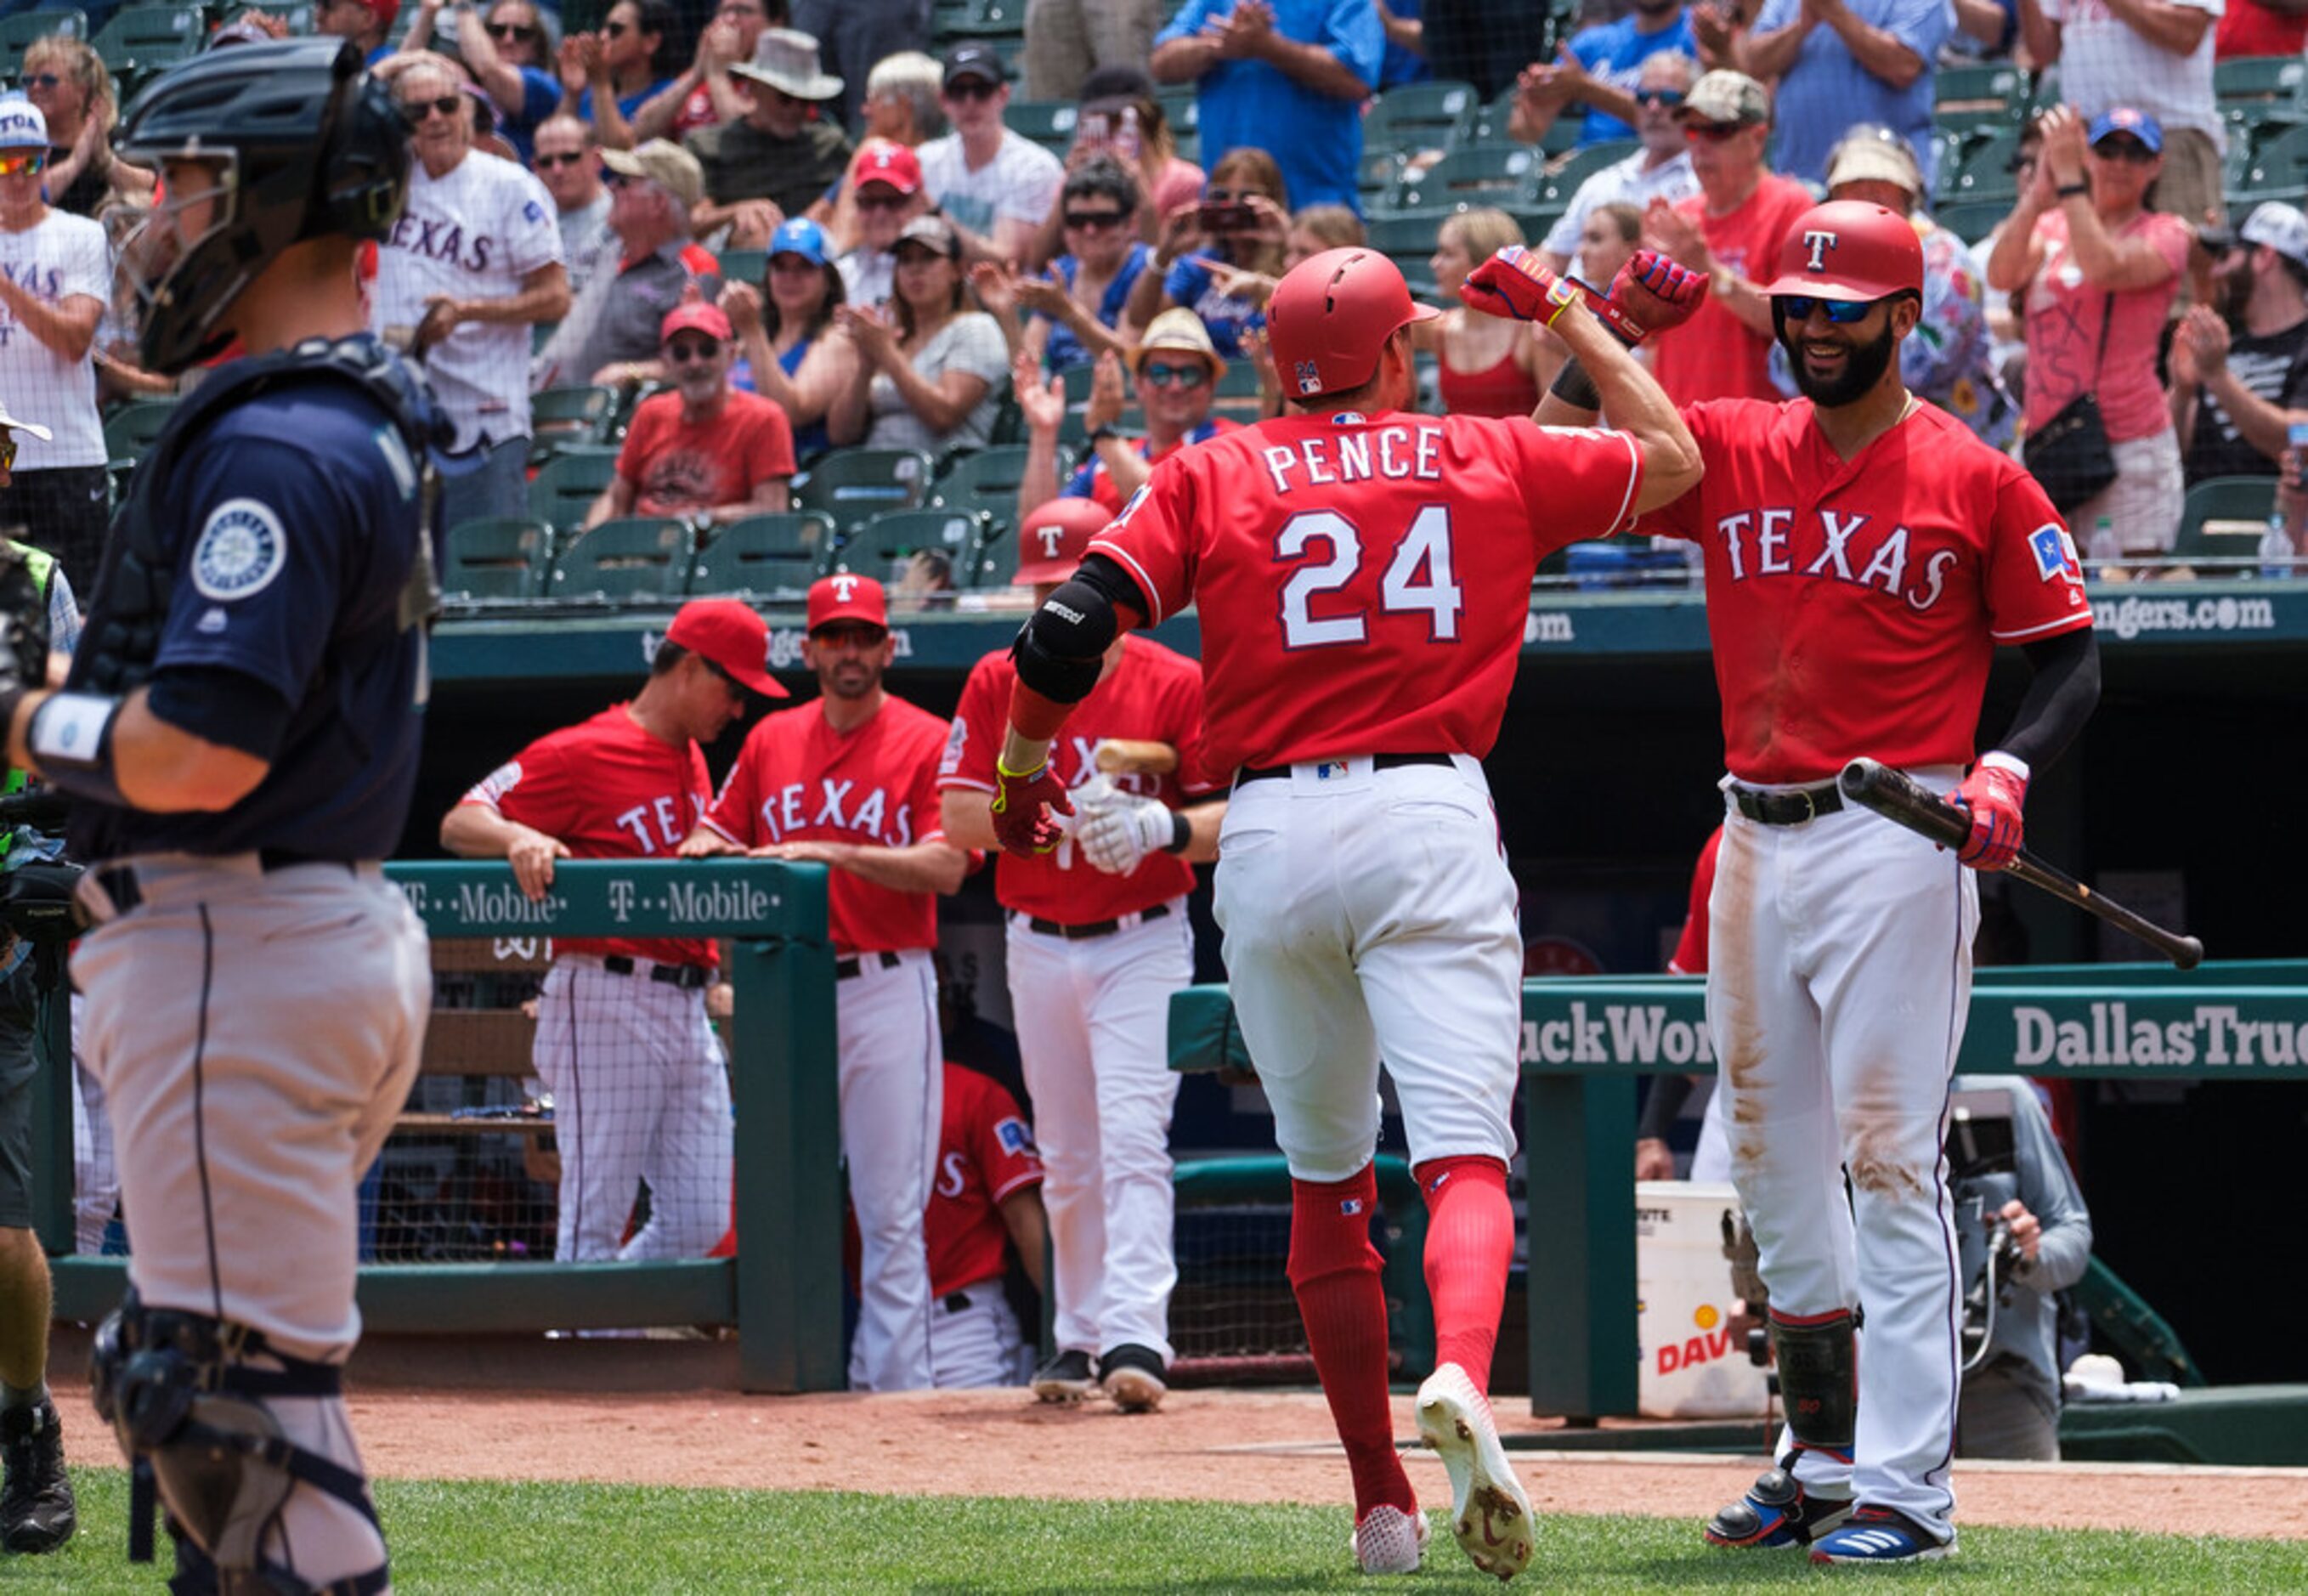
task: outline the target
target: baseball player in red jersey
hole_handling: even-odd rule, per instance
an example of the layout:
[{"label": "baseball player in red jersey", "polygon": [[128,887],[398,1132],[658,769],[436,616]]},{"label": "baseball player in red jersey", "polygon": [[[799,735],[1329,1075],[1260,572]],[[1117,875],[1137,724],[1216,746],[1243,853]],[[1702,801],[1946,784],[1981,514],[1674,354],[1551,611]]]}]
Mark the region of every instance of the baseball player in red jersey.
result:
[{"label": "baseball player in red jersey", "polygon": [[[702,939],[557,938],[538,1005],[532,1059],[552,1098],[562,1165],[556,1256],[569,1261],[703,1256],[724,1230],[730,1201],[730,1098],[724,1057],[704,1007],[716,962],[711,941]],[[710,786],[700,744],[715,741],[746,708],[747,695],[788,696],[766,670],[767,629],[759,615],[732,599],[689,602],[670,624],[639,695],[532,744],[469,790],[442,822],[441,844],[460,858],[508,858],[521,888],[533,901],[547,895],[557,858],[672,858],[710,802]],[[642,1180],[651,1193],[649,1223],[623,1238]]]},{"label": "baseball player in red jersey", "polygon": [[[1162,1047],[1170,995],[1192,980],[1192,937],[1184,905],[1194,877],[1187,860],[1213,858],[1223,803],[1176,807],[1214,788],[1200,768],[1203,691],[1199,666],[1148,638],[1119,635],[1109,649],[1096,687],[1077,709],[1052,757],[1076,803],[1078,828],[1050,854],[1000,858],[995,891],[1008,917],[1006,969],[1024,1074],[1048,1171],[1044,1191],[1055,1247],[1056,1351],[1034,1375],[1034,1393],[1046,1402],[1078,1399],[1100,1385],[1124,1411],[1154,1408],[1167,1388],[1167,1303],[1176,1281],[1172,1164],[1167,1142],[1177,1087]],[[995,847],[991,806],[1016,669],[1006,649],[979,660],[964,686],[940,775],[948,837],[969,847]],[[1089,501],[1060,497],[1025,518],[1018,581],[1046,600],[1073,571],[1110,516]],[[1100,773],[1093,757],[1103,737],[1166,744],[1178,752],[1175,772]]]},{"label": "baseball player in red jersey", "polygon": [[1041,1194],[1046,1176],[1032,1129],[1003,1085],[976,1070],[948,1061],[943,1066],[943,1113],[936,1172],[924,1221],[934,1308],[932,1317],[933,1383],[940,1388],[1015,1385],[1018,1377],[1022,1333],[1003,1288],[1013,1243],[1029,1279],[1041,1290],[1047,1230]]},{"label": "baseball player in red jersey", "polygon": [[[1547,324],[1597,366],[1622,432],[1541,429],[1527,420],[1412,415],[1411,324],[1426,318],[1383,254],[1353,247],[1315,254],[1286,275],[1268,303],[1269,334],[1293,411],[1169,457],[1020,634],[1008,735],[996,760],[995,831],[1012,853],[1053,846],[1068,800],[1047,757],[1072,705],[1090,695],[1114,636],[1198,604],[1203,630],[1207,768],[1235,773],[1218,868],[1216,906],[1235,1002],[1294,1181],[1289,1276],[1355,1483],[1356,1559],[1372,1573],[1416,1569],[1427,1530],[1391,1440],[1380,1262],[1369,1241],[1381,1057],[1392,1074],[1431,1222],[1425,1260],[1437,1324],[1437,1368],[1417,1395],[1420,1433],[1442,1455],[1454,1489],[1453,1534],[1476,1565],[1505,1578],[1527,1566],[1536,1541],[1528,1500],[1501,1447],[1486,1393],[1513,1239],[1506,1179],[1520,1026],[1521,954],[1515,897],[1479,762],[1495,739],[1521,643],[1534,565],[1551,548],[1618,529],[1693,484],[1697,453],[1664,393],[1585,307],[1579,291],[1511,248],[1469,274],[1468,302]],[[1663,325],[1697,306],[1704,280],[1645,252],[1615,287]]]},{"label": "baseball player in red jersey", "polygon": [[[1790,232],[1768,292],[1804,398],[1698,403],[1685,413],[1706,461],[1703,484],[1645,524],[1701,544],[1725,732],[1727,815],[1709,908],[1709,1019],[1718,1050],[1733,1175],[1756,1236],[1788,1421],[1779,1464],[1709,1523],[1708,1539],[1728,1546],[1809,1546],[1814,1562],[1892,1562],[1943,1557],[1955,1546],[1948,1473],[1958,1393],[1959,1288],[1942,1149],[1951,1078],[1967,1014],[1978,897],[1969,867],[2001,869],[2019,849],[2028,772],[2063,749],[2097,703],[2098,670],[2090,613],[2070,533],[2030,476],[1901,384],[1895,351],[1920,315],[1922,249],[1906,220],[1879,206],[1843,201],[1814,208]],[[1847,760],[1864,754],[1901,768],[1971,810],[1971,836],[1955,857],[1840,799],[1835,779]],[[1997,644],[2022,646],[2035,675],[2001,746],[1973,761],[1983,691]]]},{"label": "baseball player in red jersey", "polygon": [[942,1057],[935,995],[936,895],[958,889],[969,858],[943,839],[935,781],[946,723],[886,692],[882,680],[894,653],[883,586],[873,579],[844,573],[819,580],[809,591],[804,660],[819,677],[821,698],[766,717],[749,733],[735,767],[682,851],[692,856],[736,851],[828,866],[831,932],[836,953],[841,1134],[850,1187],[862,1230],[861,1308],[849,1369],[853,1386],[882,1392],[930,1385],[932,1295],[923,1234],[940,1114]]}]

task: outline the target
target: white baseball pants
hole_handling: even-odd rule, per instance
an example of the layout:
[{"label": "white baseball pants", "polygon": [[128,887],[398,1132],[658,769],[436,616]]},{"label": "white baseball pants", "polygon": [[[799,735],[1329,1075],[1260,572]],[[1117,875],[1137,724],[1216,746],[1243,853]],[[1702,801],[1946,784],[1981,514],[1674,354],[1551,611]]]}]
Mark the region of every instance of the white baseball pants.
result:
[{"label": "white baseball pants", "polygon": [[[1942,1152],[1950,1083],[1967,1016],[1977,904],[1975,878],[1951,853],[1865,809],[1850,807],[1798,825],[1768,826],[1729,813],[1711,898],[1708,1000],[1733,1178],[1754,1231],[1773,1310],[1793,1316],[1862,1309],[1855,1462],[1804,1450],[1795,1468],[1804,1485],[1903,1512],[1942,1539],[1951,1535],[1949,1473],[1958,1392],[1959,1297],[1951,1206]],[[1953,784],[1951,772],[1916,771],[1917,780],[1942,793]]]},{"label": "white baseball pants", "polygon": [[1511,1101],[1519,1070],[1522,954],[1513,879],[1501,854],[1494,813],[1479,763],[1461,755],[1451,764],[1374,769],[1367,757],[1296,765],[1287,777],[1236,784],[1223,825],[1215,901],[1232,996],[1292,1176],[1324,1184],[1350,1178],[1373,1159],[1380,1121],[1378,1073],[1382,1057],[1396,1085],[1414,1164],[1447,1156],[1512,1157]]},{"label": "white baseball pants", "polygon": [[892,966],[873,953],[859,957],[859,974],[837,982],[841,1141],[860,1237],[860,1311],[848,1366],[851,1385],[861,1391],[925,1389],[934,1384],[931,1324],[934,1310],[923,1225],[936,1160],[943,1099],[942,1043],[937,1022],[934,963],[926,949],[897,953]]},{"label": "white baseball pants", "polygon": [[[82,938],[71,965],[87,1003],[83,1038],[116,1135],[132,1282],[147,1306],[211,1315],[254,1326],[288,1356],[342,1363],[357,1341],[357,1186],[390,1130],[419,1066],[433,986],[426,933],[401,895],[375,868],[314,864],[263,872],[254,855],[208,861],[170,855],[138,870],[143,905]],[[376,1529],[338,1498],[300,1485],[287,1501],[271,1555],[316,1586],[380,1566],[385,1552]],[[268,1400],[289,1436],[358,1471],[361,1463],[341,1398]]]},{"label": "white baseball pants", "polygon": [[941,1389],[1016,1386],[1021,1383],[1020,1324],[998,1280],[977,1282],[937,1300],[930,1316],[934,1385]]},{"label": "white baseball pants", "polygon": [[1191,927],[1181,898],[1161,918],[1137,920],[1104,937],[1073,940],[1033,930],[1023,917],[1011,916],[1006,945],[1007,975],[1026,1085],[1032,1099],[1035,1134],[1044,1162],[1043,1202],[1048,1214],[1055,1272],[1055,1335],[1059,1348],[1099,1354],[1125,1344],[1145,1345],[1168,1362],[1167,1307],[1177,1276],[1173,1246],[1175,1198],[1167,1137],[1179,1083],[1167,1063],[1169,996],[1192,980]]},{"label": "white baseball pants", "polygon": [[[704,1009],[703,994],[651,979],[645,961],[632,973],[613,973],[588,954],[558,956],[540,994],[532,1062],[554,1100],[555,1135],[561,1160],[556,1257],[564,1261],[640,1260],[706,1256],[729,1227],[732,1173],[731,1098],[722,1051]],[[643,1179],[650,1193],[650,1221],[628,1238],[624,1235]]]}]

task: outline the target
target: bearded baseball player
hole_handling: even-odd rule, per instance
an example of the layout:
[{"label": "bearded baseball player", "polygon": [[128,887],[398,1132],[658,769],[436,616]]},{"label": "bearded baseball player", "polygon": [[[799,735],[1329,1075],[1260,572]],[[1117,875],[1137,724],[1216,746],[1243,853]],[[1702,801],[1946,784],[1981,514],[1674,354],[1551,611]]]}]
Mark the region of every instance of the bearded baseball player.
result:
[{"label": "bearded baseball player", "polygon": [[[1465,298],[1550,324],[1596,371],[1623,432],[1544,429],[1526,420],[1413,415],[1412,325],[1438,313],[1413,306],[1399,272],[1378,252],[1348,247],[1313,255],[1285,276],[1268,304],[1269,334],[1292,410],[1168,457],[1022,630],[992,813],[1002,846],[1022,858],[1055,848],[1072,805],[1051,759],[1074,708],[1094,694],[1115,638],[1197,604],[1202,622],[1207,768],[1234,775],[1218,864],[1216,907],[1235,1003],[1294,1182],[1288,1273],[1354,1481],[1356,1560],[1370,1573],[1416,1570],[1428,1531],[1391,1440],[1381,1262],[1370,1241],[1380,1059],[1392,1074],[1431,1222],[1425,1262],[1436,1318],[1438,1367],[1417,1398],[1421,1436],[1442,1456],[1453,1488],[1452,1532],[1476,1566],[1507,1579],[1529,1563],[1537,1526],[1499,1441],[1486,1393],[1514,1232],[1506,1187],[1518,1049],[1522,950],[1515,894],[1479,761],[1495,740],[1520,647],[1534,565],[1551,548],[1622,528],[1697,480],[1697,451],[1664,393],[1566,284],[1516,247],[1471,272]],[[1632,261],[1613,293],[1652,326],[1669,324],[1698,306],[1704,280],[1648,252]]]},{"label": "bearded baseball player", "polygon": [[896,650],[880,582],[842,572],[816,582],[808,593],[804,658],[819,680],[821,698],[766,717],[750,733],[721,790],[682,850],[695,857],[732,851],[828,866],[831,936],[836,953],[841,1145],[861,1233],[860,1309],[849,1367],[854,1388],[875,1391],[921,1389],[934,1383],[931,1345],[934,1308],[924,1233],[941,1121],[943,1051],[935,1003],[936,896],[958,890],[970,861],[943,833],[935,782],[947,723],[887,692],[882,682]]},{"label": "bearded baseball player", "polygon": [[[1035,1374],[1032,1389],[1042,1401],[1074,1401],[1100,1387],[1125,1412],[1153,1409],[1167,1389],[1167,1303],[1176,1281],[1170,1120],[1178,1086],[1162,1048],[1170,995],[1192,980],[1192,936],[1184,908],[1194,861],[1214,858],[1223,802],[1180,807],[1213,789],[1200,767],[1203,688],[1198,666],[1151,640],[1123,634],[1107,649],[1096,686],[1076,710],[1052,758],[1074,800],[1078,827],[1052,853],[998,860],[995,891],[1007,915],[1006,969],[1023,1069],[1043,1152],[1055,1276],[1055,1352]],[[941,768],[946,834],[964,847],[995,848],[991,804],[1017,667],[1005,649],[979,660],[965,685]],[[1027,516],[1020,539],[1026,558],[1015,577],[1045,601],[1072,572],[1111,516],[1090,500],[1059,497]],[[1151,742],[1177,751],[1173,771],[1101,773],[1095,757],[1101,738]]]},{"label": "bearded baseball player", "polygon": [[390,1587],[386,1549],[341,1393],[340,1370],[358,1339],[357,1192],[418,1072],[433,988],[424,928],[377,863],[398,844],[416,780],[426,679],[425,626],[435,607],[429,537],[439,418],[417,377],[366,332],[354,276],[357,250],[394,225],[409,181],[407,127],[354,48],[335,39],[245,46],[167,73],[132,103],[116,142],[123,158],[161,173],[166,197],[123,248],[120,302],[148,370],[179,375],[239,339],[246,357],[210,373],[148,450],[108,539],[83,639],[62,692],[39,691],[40,660],[0,650],[0,701],[13,765],[34,770],[77,800],[69,835],[92,929],[71,960],[88,1005],[84,1042],[116,1127],[131,1254],[126,1298],[97,1332],[90,1358],[96,1406],[132,1459],[149,1462],[177,1540],[177,1591],[377,1593]]},{"label": "bearded baseball player", "polygon": [[[561,1162],[555,1256],[565,1261],[703,1257],[725,1230],[730,1199],[730,1097],[726,1062],[705,1007],[717,962],[711,939],[555,938],[553,964],[539,996],[532,1062],[551,1096]],[[506,858],[523,893],[534,902],[549,892],[558,858],[672,858],[703,815],[712,793],[701,744],[715,742],[746,709],[750,700],[788,696],[767,671],[768,629],[759,615],[735,599],[693,600],[675,615],[636,696],[533,743],[469,790],[442,821],[441,844],[460,858]],[[650,1195],[649,1223],[625,1236],[642,1181]]]},{"label": "bearded baseball player", "polygon": [[[1701,544],[1725,732],[1727,815],[1709,908],[1709,1021],[1718,1048],[1733,1178],[1755,1229],[1787,1421],[1778,1465],[1706,1526],[1709,1540],[1730,1547],[1808,1547],[1817,1563],[1891,1563],[1943,1557],[1955,1547],[1949,1468],[1958,1395],[1959,1281],[1942,1148],[1953,1066],[1966,1021],[1978,900],[1971,869],[2001,869],[2020,848],[2028,777],[2071,740],[2097,703],[2099,673],[2090,612],[2070,533],[2030,476],[1902,385],[1895,353],[1920,315],[1923,254],[1908,220],[1880,206],[1841,201],[1810,211],[1788,236],[1767,293],[1804,398],[1698,403],[1684,413],[1706,461],[1701,488],[1648,519],[1646,528]],[[1834,778],[1859,755],[1898,767],[1969,808],[1972,831],[1956,856],[1841,801]],[[1999,643],[2021,647],[2035,674],[2003,740],[1974,761],[1974,739],[1991,660]],[[1579,417],[1559,380],[1552,414]]]}]

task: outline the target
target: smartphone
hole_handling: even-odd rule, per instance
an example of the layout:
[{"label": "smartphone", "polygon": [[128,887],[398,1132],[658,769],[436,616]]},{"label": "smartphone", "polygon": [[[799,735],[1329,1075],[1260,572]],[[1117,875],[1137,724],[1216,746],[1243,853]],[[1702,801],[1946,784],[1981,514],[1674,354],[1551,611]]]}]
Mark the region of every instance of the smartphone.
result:
[{"label": "smartphone", "polygon": [[1257,214],[1251,205],[1244,202],[1228,202],[1219,203],[1203,203],[1198,207],[1197,220],[1202,230],[1215,234],[1252,230],[1257,226]]},{"label": "smartphone", "polygon": [[1075,142],[1078,146],[1094,148],[1108,145],[1112,138],[1112,125],[1108,115],[1104,111],[1086,112],[1081,114],[1078,121]]}]

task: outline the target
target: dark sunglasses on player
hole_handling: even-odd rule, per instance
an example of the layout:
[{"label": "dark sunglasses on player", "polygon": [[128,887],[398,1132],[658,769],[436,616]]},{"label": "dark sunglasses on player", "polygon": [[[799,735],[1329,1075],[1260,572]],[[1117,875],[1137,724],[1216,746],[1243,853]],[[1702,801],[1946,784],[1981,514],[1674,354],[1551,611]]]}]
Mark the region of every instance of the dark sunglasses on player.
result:
[{"label": "dark sunglasses on player", "polygon": [[1633,98],[1640,105],[1676,108],[1684,104],[1685,95],[1682,91],[1661,89],[1638,89],[1633,93]]},{"label": "dark sunglasses on player", "polygon": [[1876,302],[1872,300],[1847,300],[1823,298],[1806,296],[1781,295],[1775,301],[1788,322],[1796,323],[1808,321],[1815,311],[1824,315],[1830,324],[1841,325],[1856,324],[1864,319]]},{"label": "dark sunglasses on player", "polygon": [[667,345],[666,350],[667,358],[676,365],[699,361],[708,361],[719,358],[722,346],[719,341],[711,338],[694,341],[677,341]]},{"label": "dark sunglasses on player", "polygon": [[427,99],[405,100],[399,102],[400,112],[405,120],[412,125],[422,124],[432,113],[445,116],[452,116],[460,104],[460,96],[452,94]]},{"label": "dark sunglasses on player", "polygon": [[1141,380],[1150,385],[1161,386],[1174,385],[1189,390],[1198,388],[1210,380],[1210,371],[1202,364],[1175,365],[1163,362],[1148,362],[1141,372]]},{"label": "dark sunglasses on player", "polygon": [[1069,211],[1064,213],[1064,223],[1068,228],[1092,230],[1120,226],[1128,220],[1126,213],[1117,211]]}]

